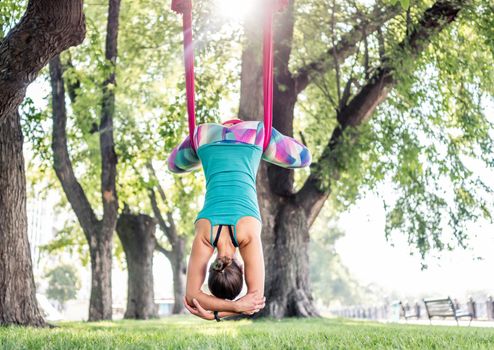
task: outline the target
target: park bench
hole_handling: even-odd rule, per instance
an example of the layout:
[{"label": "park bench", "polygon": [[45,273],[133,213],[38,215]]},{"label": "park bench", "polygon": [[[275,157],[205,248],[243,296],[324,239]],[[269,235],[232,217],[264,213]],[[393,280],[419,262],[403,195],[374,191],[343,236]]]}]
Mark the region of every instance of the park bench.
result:
[{"label": "park bench", "polygon": [[420,315],[419,309],[414,305],[415,306],[410,307],[407,302],[406,306],[401,300],[399,303],[399,304],[401,308],[401,313],[405,319],[406,320],[408,320],[410,318],[414,318],[419,319]]},{"label": "park bench", "polygon": [[458,319],[465,317],[470,317],[469,326],[473,318],[472,313],[461,309],[457,308],[455,304],[449,296],[444,299],[423,299],[429,319],[429,320],[432,325],[432,317],[442,317],[443,319],[447,317],[453,317],[459,326]]}]

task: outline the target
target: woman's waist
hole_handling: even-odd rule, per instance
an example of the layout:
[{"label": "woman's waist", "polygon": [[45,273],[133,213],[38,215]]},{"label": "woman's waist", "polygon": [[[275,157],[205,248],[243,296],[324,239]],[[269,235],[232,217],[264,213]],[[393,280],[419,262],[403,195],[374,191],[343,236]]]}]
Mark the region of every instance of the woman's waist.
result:
[{"label": "woman's waist", "polygon": [[257,200],[253,200],[249,198],[243,197],[242,199],[236,198],[230,198],[210,197],[205,199],[204,205],[200,213],[202,214],[213,215],[226,216],[230,215],[235,216],[239,216],[251,215],[256,217],[260,215],[260,212]]},{"label": "woman's waist", "polygon": [[257,194],[256,189],[249,186],[237,186],[230,184],[231,185],[213,186],[208,186],[205,196],[205,201],[210,201],[237,202],[251,202],[257,204]]},{"label": "woman's waist", "polygon": [[262,150],[255,146],[247,144],[238,144],[220,143],[218,144],[209,144],[202,146],[197,152],[202,163],[205,174],[207,178],[214,175],[227,173],[230,177],[231,174],[246,174],[255,179],[258,169],[262,154]]},{"label": "woman's waist", "polygon": [[207,178],[206,185],[207,190],[215,188],[220,188],[224,187],[229,189],[227,190],[236,190],[234,189],[242,190],[249,189],[256,190],[256,179],[251,175],[247,173],[239,171],[229,171],[213,174]]}]

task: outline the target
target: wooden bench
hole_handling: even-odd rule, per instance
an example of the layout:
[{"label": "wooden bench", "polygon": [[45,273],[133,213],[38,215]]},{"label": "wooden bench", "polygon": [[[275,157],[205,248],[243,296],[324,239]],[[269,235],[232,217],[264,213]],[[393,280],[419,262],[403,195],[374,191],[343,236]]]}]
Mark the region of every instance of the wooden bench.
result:
[{"label": "wooden bench", "polygon": [[401,310],[401,316],[402,316],[407,320],[410,318],[414,318],[418,319],[420,318],[420,314],[419,311],[415,305],[411,307],[410,307],[408,303],[404,304],[403,303],[401,300],[399,303]]},{"label": "wooden bench", "polygon": [[442,317],[443,319],[447,317],[453,317],[459,325],[458,319],[465,317],[469,317],[470,319],[469,326],[474,316],[470,312],[457,308],[451,298],[449,296],[444,299],[423,299],[430,323],[432,324],[432,317]]}]

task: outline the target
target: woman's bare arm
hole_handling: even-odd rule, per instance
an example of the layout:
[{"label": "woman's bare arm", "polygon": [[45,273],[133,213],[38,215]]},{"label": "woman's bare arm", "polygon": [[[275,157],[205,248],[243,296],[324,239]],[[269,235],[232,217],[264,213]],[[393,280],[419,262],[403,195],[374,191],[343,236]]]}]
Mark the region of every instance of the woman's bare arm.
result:
[{"label": "woman's bare arm", "polygon": [[238,312],[235,302],[218,298],[202,292],[201,288],[204,282],[208,263],[213,253],[213,249],[203,234],[197,234],[194,240],[188,267],[186,291],[186,298],[189,305],[194,305],[193,299],[197,299],[202,306],[207,310],[221,311]]},{"label": "woman's bare arm", "polygon": [[253,232],[249,234],[247,239],[243,240],[240,249],[240,253],[244,262],[245,279],[247,286],[247,294],[256,292],[262,298],[264,294],[265,270],[264,261],[261,238],[259,232]]},{"label": "woman's bare arm", "polygon": [[[206,320],[214,320],[215,318],[213,312],[208,310],[204,309],[196,299],[194,299],[194,305],[189,305],[185,296],[183,300],[186,308],[192,314]],[[226,317],[238,315],[240,313],[225,311],[221,311],[223,312],[218,312],[218,316],[220,319]],[[264,305],[257,308],[250,313],[247,313],[247,315],[251,315],[264,307]]]}]

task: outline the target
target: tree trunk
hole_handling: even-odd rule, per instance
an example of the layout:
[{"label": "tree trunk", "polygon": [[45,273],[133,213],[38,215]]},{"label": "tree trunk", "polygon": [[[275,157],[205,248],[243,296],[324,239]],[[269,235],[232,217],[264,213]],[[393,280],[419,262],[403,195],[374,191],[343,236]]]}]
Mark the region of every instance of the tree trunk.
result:
[{"label": "tree trunk", "polygon": [[185,243],[184,239],[180,238],[178,244],[181,246],[177,249],[173,249],[174,256],[170,259],[172,267],[173,273],[173,280],[174,304],[172,312],[174,314],[181,314],[185,312],[185,308],[182,300],[185,294],[186,267],[184,256],[184,249]]},{"label": "tree trunk", "polygon": [[240,91],[239,118],[246,120],[258,120],[262,117],[263,95],[263,72],[260,68],[262,63],[262,38],[258,20],[250,18],[244,23],[245,32],[244,47],[241,60],[241,82]]},{"label": "tree trunk", "polygon": [[272,273],[266,274],[266,306],[261,315],[279,318],[290,316],[301,317],[317,316],[318,312],[314,306],[309,283],[309,259],[308,255],[309,239],[309,229],[305,214],[293,200],[288,199],[283,201],[274,220],[275,226],[268,235],[263,231],[264,237],[274,237],[274,242],[265,246],[266,265]]},{"label": "tree trunk", "polygon": [[81,43],[85,35],[85,26],[82,0],[32,1],[28,2],[25,14],[17,25],[0,42],[0,257],[0,325],[11,324],[42,326],[44,322],[37,305],[29,245],[27,234],[26,189],[22,139],[19,114],[17,110],[25,95],[27,86],[35,79],[38,73],[54,55],[71,46]]},{"label": "tree trunk", "polygon": [[[185,308],[183,304],[183,298],[185,294],[186,267],[185,256],[185,238],[177,236],[173,240],[172,249],[168,250],[164,248],[158,243],[156,245],[156,250],[162,253],[169,261],[171,265],[173,274],[173,282],[174,304],[172,311],[172,314],[181,314],[185,312]],[[162,217],[160,214],[157,221],[161,222]]]},{"label": "tree trunk", "polygon": [[[51,61],[49,66],[52,89],[52,101],[53,123],[52,147],[54,160],[54,169],[70,204],[76,215],[88,242],[91,260],[91,290],[89,312],[89,321],[95,321],[111,319],[112,311],[111,274],[112,258],[112,239],[113,231],[110,223],[98,220],[80,184],[75,176],[68,150],[66,130],[67,118],[65,99],[65,91],[62,66],[59,55]],[[105,224],[107,229],[103,231]]]},{"label": "tree trunk", "polygon": [[[305,215],[295,201],[293,194],[293,172],[262,162],[257,177],[258,199],[263,222],[262,237],[266,271],[265,291],[266,308],[256,316],[266,316],[279,318],[291,316],[317,316],[318,314],[313,304],[308,277],[309,260],[307,252],[309,248],[309,229]],[[241,95],[239,113],[240,118],[247,120],[258,120],[263,114],[262,79],[252,79],[252,77],[262,77],[262,66],[250,62],[261,62],[262,51],[259,44],[261,39],[259,23],[249,22],[246,29],[246,40],[243,53],[241,91],[246,93]],[[282,67],[278,64],[282,60],[275,60],[275,69],[277,73],[275,78],[274,95],[275,101],[274,106],[273,127],[290,137],[293,133],[293,114],[296,101],[294,83],[288,75],[288,67]],[[284,56],[289,57],[291,44],[280,37],[291,37],[293,30],[293,17],[290,15],[280,20],[276,26],[275,57]],[[278,43],[284,43],[289,47],[284,47]],[[292,11],[292,3],[287,11]],[[257,95],[248,91],[258,91]],[[281,175],[284,181],[279,181]]]},{"label": "tree trunk", "polygon": [[8,116],[0,127],[0,271],[0,325],[15,324],[19,325],[44,326],[44,321],[38,308],[27,231],[26,192],[24,161],[22,150],[23,144],[19,113],[15,111]]},{"label": "tree trunk", "polygon": [[119,216],[117,223],[117,233],[122,243],[126,257],[128,273],[128,288],[127,307],[124,318],[129,319],[147,319],[157,317],[157,307],[154,301],[153,255],[155,250],[156,244],[155,234],[156,228],[156,223],[154,219],[146,215],[136,215],[128,213],[124,213]]},{"label": "tree trunk", "polygon": [[112,320],[112,295],[111,284],[112,256],[112,240],[100,238],[102,236],[100,231],[99,234],[92,234],[89,243],[91,262],[91,290],[89,312],[89,321]]}]

